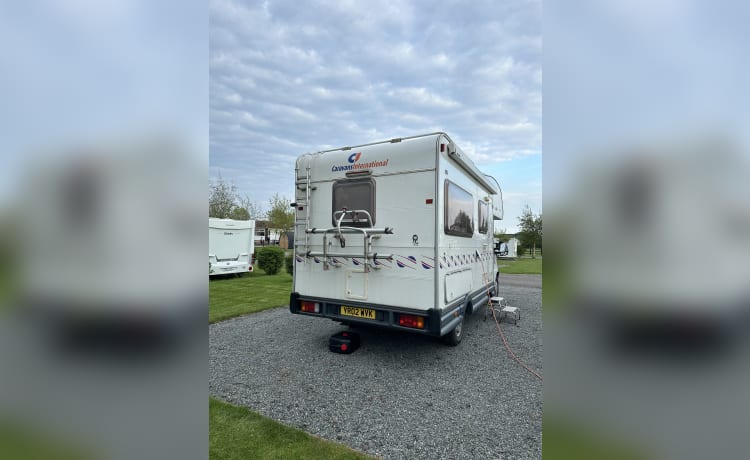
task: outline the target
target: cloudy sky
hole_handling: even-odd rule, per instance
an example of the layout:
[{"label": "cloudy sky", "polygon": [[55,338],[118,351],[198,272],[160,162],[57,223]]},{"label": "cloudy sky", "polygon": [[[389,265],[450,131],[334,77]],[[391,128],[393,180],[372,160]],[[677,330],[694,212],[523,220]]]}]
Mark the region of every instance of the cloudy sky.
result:
[{"label": "cloudy sky", "polygon": [[517,217],[526,204],[541,212],[542,170],[542,71],[541,2],[531,1],[422,2],[406,1],[342,1],[318,2],[213,0],[210,4],[210,177],[233,181],[240,193],[265,206],[274,192],[292,198],[295,157],[306,152],[428,132],[445,130],[484,172],[496,176],[504,190],[506,219],[496,227],[516,231]]},{"label": "cloudy sky", "polygon": [[156,134],[174,136],[193,152],[204,156],[208,146],[207,123],[208,115],[207,34],[207,4],[200,0],[109,0],[94,2],[83,0],[44,0],[36,2],[0,2],[0,146],[0,211],[18,192],[30,168],[29,159],[33,157],[67,155],[87,144],[121,146],[124,139],[143,139]]}]

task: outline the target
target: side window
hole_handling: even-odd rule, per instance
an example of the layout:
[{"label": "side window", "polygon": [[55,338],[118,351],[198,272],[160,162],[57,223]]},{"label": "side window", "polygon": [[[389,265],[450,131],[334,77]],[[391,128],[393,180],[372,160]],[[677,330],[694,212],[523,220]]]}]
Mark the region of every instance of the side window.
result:
[{"label": "side window", "polygon": [[[341,214],[335,214],[344,208],[348,211],[352,211],[363,210],[368,212],[372,219],[372,225],[375,225],[376,217],[375,194],[375,181],[371,178],[366,179],[357,179],[336,181],[333,185],[332,190],[332,223],[335,227],[337,219]],[[359,227],[369,227],[368,219],[364,213],[360,213],[354,217],[348,213],[342,221],[342,226]]]},{"label": "side window", "polygon": [[474,232],[473,211],[473,199],[471,194],[452,182],[445,180],[444,228],[445,234],[467,237],[472,237]]},{"label": "side window", "polygon": [[485,234],[488,232],[489,224],[489,218],[488,220],[489,212],[489,204],[484,201],[478,201],[478,224],[480,233]]}]

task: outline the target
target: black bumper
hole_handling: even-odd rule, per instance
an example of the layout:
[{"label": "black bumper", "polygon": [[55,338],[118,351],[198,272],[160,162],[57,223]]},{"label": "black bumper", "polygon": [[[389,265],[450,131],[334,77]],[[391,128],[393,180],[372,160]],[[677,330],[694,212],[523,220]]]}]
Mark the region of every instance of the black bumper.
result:
[{"label": "black bumper", "polygon": [[[371,325],[384,327],[392,329],[439,337],[450,331],[451,325],[459,315],[463,314],[463,305],[458,305],[441,311],[435,308],[420,310],[361,302],[319,298],[306,296],[301,296],[298,292],[293,292],[290,297],[290,313],[325,318],[337,321],[349,323],[353,325]],[[340,312],[342,306],[359,307],[371,309],[376,311],[376,319],[367,319],[343,315]],[[398,325],[398,314],[418,315],[425,318],[425,329],[417,329]],[[319,313],[302,312],[300,308],[302,301],[317,302],[320,306]]]}]

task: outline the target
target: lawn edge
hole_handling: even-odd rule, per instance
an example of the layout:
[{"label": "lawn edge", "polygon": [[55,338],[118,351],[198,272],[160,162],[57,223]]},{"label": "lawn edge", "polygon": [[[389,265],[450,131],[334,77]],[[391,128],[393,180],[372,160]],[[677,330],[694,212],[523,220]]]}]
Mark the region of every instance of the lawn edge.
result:
[{"label": "lawn edge", "polygon": [[270,417],[268,417],[257,411],[245,406],[240,406],[224,400],[216,396],[209,395],[209,403],[210,405],[210,400],[246,411],[252,414],[282,426],[287,429],[299,432],[309,437],[325,443],[335,445],[344,449],[356,455],[362,456],[366,458],[376,459],[379,458],[357,450],[343,443],[324,438],[301,429],[287,424]]}]

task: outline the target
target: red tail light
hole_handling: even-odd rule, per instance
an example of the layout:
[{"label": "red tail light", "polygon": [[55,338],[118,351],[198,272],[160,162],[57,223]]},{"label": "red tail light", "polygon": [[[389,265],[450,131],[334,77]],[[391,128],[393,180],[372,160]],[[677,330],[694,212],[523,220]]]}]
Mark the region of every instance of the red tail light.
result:
[{"label": "red tail light", "polygon": [[306,312],[315,313],[319,313],[320,309],[319,308],[319,304],[315,302],[306,301],[302,301],[304,302],[301,302],[300,310]]},{"label": "red tail light", "polygon": [[412,315],[405,315],[403,314],[398,316],[398,323],[400,326],[407,327],[411,328],[424,329],[424,317],[420,316]]}]

